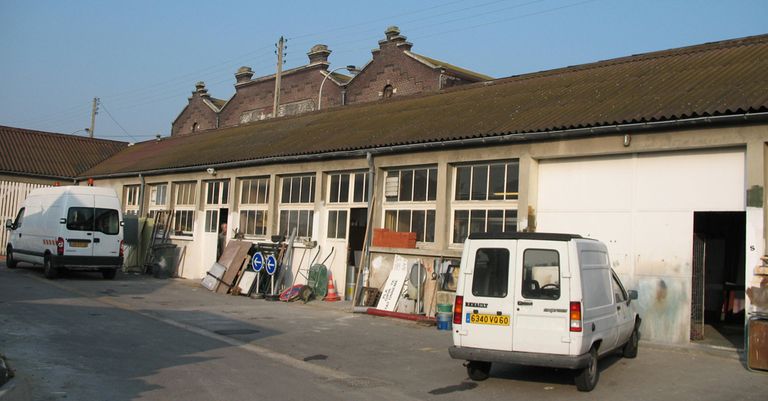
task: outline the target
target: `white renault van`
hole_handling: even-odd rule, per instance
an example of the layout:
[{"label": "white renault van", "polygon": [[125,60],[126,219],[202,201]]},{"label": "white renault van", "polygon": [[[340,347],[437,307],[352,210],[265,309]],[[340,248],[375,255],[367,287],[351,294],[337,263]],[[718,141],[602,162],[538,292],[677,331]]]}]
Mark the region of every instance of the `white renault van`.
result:
[{"label": "white renault van", "polygon": [[470,234],[464,245],[453,313],[453,346],[448,350],[452,358],[465,360],[469,377],[475,381],[488,378],[492,362],[572,369],[576,371],[576,387],[582,391],[592,391],[600,377],[597,365],[599,358],[621,348],[625,357],[635,358],[637,351],[641,320],[631,302],[638,297],[636,291],[627,291],[610,266],[606,245],[598,241],[568,234],[524,233]]},{"label": "white renault van", "polygon": [[6,221],[6,227],[9,231],[6,266],[14,269],[20,261],[44,266],[44,273],[47,278],[55,278],[62,269],[73,270],[100,271],[105,279],[113,279],[123,262],[123,223],[120,203],[114,190],[107,188],[80,186],[66,186],[36,189],[30,192],[14,220]]}]

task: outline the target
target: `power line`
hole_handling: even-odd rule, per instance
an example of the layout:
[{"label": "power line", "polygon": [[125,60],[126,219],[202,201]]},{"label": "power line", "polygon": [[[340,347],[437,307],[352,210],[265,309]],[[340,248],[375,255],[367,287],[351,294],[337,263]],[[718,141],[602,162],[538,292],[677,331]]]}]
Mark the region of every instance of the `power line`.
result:
[{"label": "power line", "polygon": [[125,134],[125,135],[129,137],[135,141],[138,141],[134,137],[127,132],[121,124],[119,124],[109,111],[103,102],[100,103],[101,106],[110,118]]}]

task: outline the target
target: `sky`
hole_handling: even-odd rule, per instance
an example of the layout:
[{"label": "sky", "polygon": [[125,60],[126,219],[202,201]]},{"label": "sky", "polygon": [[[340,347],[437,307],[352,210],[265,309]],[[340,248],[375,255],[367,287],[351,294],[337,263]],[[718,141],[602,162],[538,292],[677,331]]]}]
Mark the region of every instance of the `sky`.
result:
[{"label": "sky", "polygon": [[204,81],[212,97],[228,100],[234,93],[235,73],[240,66],[251,66],[256,77],[274,74],[276,66],[275,44],[281,36],[288,38],[284,69],[307,64],[307,52],[314,44],[326,44],[330,49],[331,69],[348,65],[365,66],[387,27],[395,24],[413,45],[412,51],[497,78],[598,61],[640,53],[768,33],[768,0],[420,0],[403,0],[343,2],[304,1],[166,0],[0,0],[0,125],[85,136],[90,123],[93,97],[101,99],[94,130],[97,138],[136,142],[170,134],[172,121],[181,113],[197,81]]}]

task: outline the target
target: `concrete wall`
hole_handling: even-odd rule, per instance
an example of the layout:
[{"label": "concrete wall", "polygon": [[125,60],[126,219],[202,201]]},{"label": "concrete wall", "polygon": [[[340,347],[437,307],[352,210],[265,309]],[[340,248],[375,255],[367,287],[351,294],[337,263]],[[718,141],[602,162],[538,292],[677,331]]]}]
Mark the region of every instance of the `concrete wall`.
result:
[{"label": "concrete wall", "polygon": [[[453,163],[499,160],[520,158],[520,195],[518,201],[507,201],[510,208],[518,208],[518,230],[537,230],[537,211],[542,200],[538,190],[542,161],[587,156],[621,156],[673,151],[700,151],[743,148],[745,157],[745,181],[737,193],[719,194],[727,199],[746,199],[750,206],[743,205],[748,212],[747,261],[745,268],[747,282],[753,278],[752,270],[765,250],[764,192],[755,188],[765,187],[765,144],[768,140],[768,125],[683,130],[652,133],[627,133],[631,136],[629,146],[624,146],[624,134],[585,138],[449,150],[378,156],[374,158],[376,169],[375,189],[377,201],[373,213],[373,227],[382,227],[384,223],[382,199],[386,169],[392,167],[435,165],[438,171],[435,242],[418,244],[420,248],[432,254],[455,256],[462,246],[450,243]],[[215,179],[230,179],[230,228],[236,227],[239,195],[236,177],[267,176],[271,177],[268,237],[277,232],[278,175],[301,173],[316,173],[316,198],[313,208],[315,215],[313,236],[324,250],[330,249],[330,243],[325,239],[327,213],[325,172],[368,169],[363,157],[356,159],[270,165],[226,170],[219,168]],[[685,272],[659,266],[654,272],[654,278],[665,281],[666,303],[657,310],[649,302],[638,302],[642,314],[659,316],[646,323],[650,326],[669,324],[684,332],[690,303],[690,282],[681,279]],[[145,177],[148,183],[196,180],[198,192],[195,237],[173,240],[187,248],[180,275],[194,279],[201,278],[209,266],[200,266],[204,214],[200,201],[204,180],[215,178],[205,173],[206,166],[201,166],[199,172]],[[645,249],[664,249],[665,243],[690,241],[690,235],[683,239],[681,233],[690,233],[689,228],[671,219],[670,231],[675,238],[658,237],[648,238],[637,258],[643,259],[651,256]],[[635,283],[646,301],[659,294],[659,280],[643,284],[638,271],[622,272],[629,283]],[[112,186],[122,195],[122,185],[139,183],[139,178],[97,180],[96,185]],[[332,260],[331,264],[338,289],[343,286],[345,266]],[[685,337],[662,334],[656,340],[678,343],[687,342]],[[302,252],[297,249],[297,260]],[[320,257],[327,256],[323,250]]]}]

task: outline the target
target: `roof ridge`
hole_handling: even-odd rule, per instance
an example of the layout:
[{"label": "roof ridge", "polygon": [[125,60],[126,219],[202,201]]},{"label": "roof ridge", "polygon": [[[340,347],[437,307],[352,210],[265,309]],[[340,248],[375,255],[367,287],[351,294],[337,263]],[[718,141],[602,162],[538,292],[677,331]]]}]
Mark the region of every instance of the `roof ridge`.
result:
[{"label": "roof ridge", "polygon": [[641,53],[604,60],[602,60],[558,68],[527,73],[501,78],[493,81],[484,83],[486,85],[502,84],[511,81],[522,81],[535,78],[544,77],[579,71],[584,71],[631,63],[700,53],[728,48],[756,45],[768,42],[768,34],[764,34],[711,42],[674,48]]},{"label": "roof ridge", "polygon": [[85,137],[68,134],[37,130],[8,126],[4,125],[0,125],[0,133],[5,129],[11,130],[22,131],[29,134],[43,135],[50,136],[57,136],[69,139],[70,140],[91,141],[110,142],[118,144],[127,144],[128,142],[109,139],[95,138]]}]

